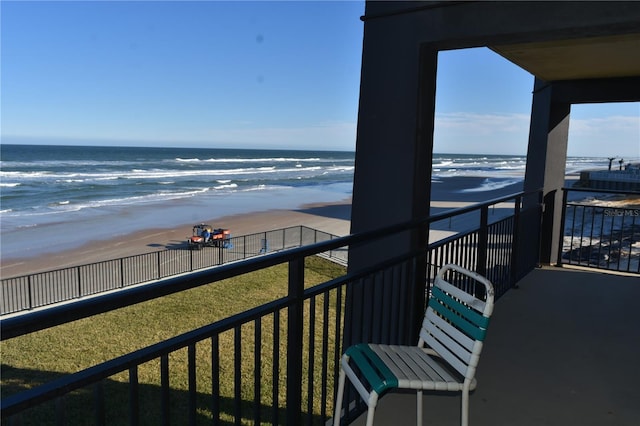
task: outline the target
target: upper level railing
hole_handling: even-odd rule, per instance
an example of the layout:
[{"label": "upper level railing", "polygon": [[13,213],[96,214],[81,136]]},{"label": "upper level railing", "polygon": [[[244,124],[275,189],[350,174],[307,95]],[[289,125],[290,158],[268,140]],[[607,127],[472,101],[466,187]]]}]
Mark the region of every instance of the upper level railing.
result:
[{"label": "upper level railing", "polygon": [[[380,342],[395,334],[406,333],[408,317],[400,306],[394,306],[394,292],[400,291],[398,284],[415,282],[411,277],[422,277],[426,294],[436,270],[444,263],[455,262],[483,272],[493,280],[498,297],[515,284],[514,261],[519,259],[518,245],[523,193],[503,198],[411,222],[274,253],[174,277],[8,318],[0,322],[0,334],[4,340],[68,322],[281,264],[288,264],[288,287],[286,296],[249,310],[81,371],[63,376],[48,383],[16,394],[4,396],[1,402],[2,421],[17,419],[22,424],[38,423],[42,419],[92,419],[95,424],[127,423],[170,424],[176,422],[194,424],[204,421],[215,424],[325,424],[332,414],[338,365],[345,324],[357,323],[369,329],[367,334]],[[305,289],[305,259],[322,253],[354,247],[391,235],[448,222],[462,214],[473,214],[469,228],[429,246],[427,253],[427,271],[418,268],[425,256],[424,249],[401,253],[395,257]],[[397,318],[383,324],[370,317],[352,317],[350,287],[355,284],[367,286],[371,283],[382,284],[383,291],[390,290],[391,297],[377,299],[397,313]],[[506,204],[511,213],[492,216],[489,210],[499,203]],[[205,384],[197,380],[196,371],[211,372]],[[158,379],[152,383],[144,382],[150,368]],[[348,421],[360,408],[356,402],[354,411],[344,414]],[[540,217],[540,203],[530,206]],[[51,410],[43,411],[43,405],[51,404]],[[355,395],[349,397],[355,404]]]},{"label": "upper level railing", "polygon": [[[640,192],[591,189],[563,188],[563,214],[561,224],[562,231],[558,245],[558,265],[565,264],[640,274]],[[568,200],[571,195],[583,195],[574,201]]]},{"label": "upper level railing", "polygon": [[[308,245],[335,238],[336,236],[304,226],[294,226],[275,230],[234,237],[229,240],[228,248],[220,247],[207,247],[203,250],[190,250],[186,243],[183,248],[162,250],[98,262],[8,278],[0,279],[0,315],[4,315],[33,309],[132,286],[235,261],[242,260],[270,252]],[[347,251],[343,250],[333,250],[324,254],[329,257],[346,264]]]}]

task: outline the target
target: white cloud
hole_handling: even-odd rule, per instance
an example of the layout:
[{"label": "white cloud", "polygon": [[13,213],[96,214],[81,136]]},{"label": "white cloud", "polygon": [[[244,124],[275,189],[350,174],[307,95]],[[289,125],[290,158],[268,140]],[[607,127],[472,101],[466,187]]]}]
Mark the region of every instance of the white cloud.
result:
[{"label": "white cloud", "polygon": [[[434,152],[461,153],[512,154],[525,155],[527,151],[530,115],[526,114],[517,114],[456,112],[436,114],[434,140]],[[622,156],[626,158],[640,158],[640,115],[613,115],[587,119],[571,117],[569,128],[568,156],[593,156],[597,157]]]},{"label": "white cloud", "polygon": [[526,114],[475,113],[467,112],[435,114],[434,151],[448,153],[514,154],[525,155],[526,151],[529,129],[529,122],[530,116]]},{"label": "white cloud", "polygon": [[578,119],[572,118],[570,122],[570,127],[573,133],[577,136],[591,135],[595,132],[601,134],[611,131],[640,135],[640,116],[612,116],[608,117],[585,119]]},{"label": "white cloud", "polygon": [[530,116],[526,114],[469,113],[461,112],[453,113],[436,114],[436,126],[444,129],[463,132],[478,132],[484,134],[497,133],[495,131],[520,133],[524,129],[528,127]]},{"label": "white cloud", "polygon": [[610,116],[597,118],[581,119],[572,118],[569,127],[569,155],[600,156],[604,157],[615,156],[625,156],[631,158],[640,158],[640,116]]}]

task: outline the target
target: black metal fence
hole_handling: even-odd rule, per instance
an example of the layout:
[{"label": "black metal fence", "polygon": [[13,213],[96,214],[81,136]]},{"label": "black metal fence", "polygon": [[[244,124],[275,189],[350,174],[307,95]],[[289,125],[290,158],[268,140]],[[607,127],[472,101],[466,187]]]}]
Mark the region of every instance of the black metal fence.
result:
[{"label": "black metal fence", "polygon": [[[497,298],[507,291],[523,276],[522,269],[530,268],[530,264],[536,264],[538,259],[526,261],[526,257],[531,255],[531,247],[523,247],[518,244],[522,232],[527,232],[532,228],[531,224],[525,225],[522,231],[523,216],[539,220],[542,200],[539,192],[519,194],[436,215],[430,216],[430,226],[440,223],[450,223],[453,219],[468,215],[464,222],[471,224],[470,228],[430,244],[427,254],[427,282],[432,283],[439,269],[447,263],[454,263],[470,270],[476,271],[490,280],[493,284]],[[528,211],[523,211],[526,200],[529,205]],[[535,247],[532,253],[538,253]]]},{"label": "black metal fence", "polygon": [[[567,264],[593,268],[635,273],[640,273],[640,193],[587,189],[572,189],[564,188],[563,201],[562,233],[560,237],[557,264]],[[576,200],[569,201],[570,194],[575,195]],[[635,201],[630,201],[629,197],[635,197]]]},{"label": "black metal fence", "polygon": [[[288,291],[285,297],[73,374],[65,375],[45,384],[1,398],[2,420],[22,424],[64,423],[66,419],[85,419],[96,425],[119,423],[140,424],[325,424],[332,416],[341,346],[346,324],[356,322],[369,328],[368,336],[382,336],[386,333],[407,332],[407,319],[400,306],[394,306],[394,297],[377,299],[398,314],[393,321],[382,323],[365,318],[346,318],[349,286],[380,283],[399,292],[398,284],[410,286],[413,277],[426,273],[417,269],[425,255],[424,250],[414,251],[305,289],[305,259],[310,256],[342,250],[392,234],[426,226],[456,216],[454,211],[424,220],[331,240],[174,277],[143,286],[138,286],[6,319],[0,323],[2,339],[8,339],[56,325],[284,263],[288,265]],[[464,212],[479,212],[480,222],[471,229],[428,246],[425,292],[429,292],[434,273],[444,263],[455,262],[495,274],[497,293],[502,294],[515,284],[509,263],[517,257],[518,223],[521,193],[512,197],[512,213],[491,222],[487,213],[491,202],[467,208]],[[156,383],[141,383],[141,371],[155,371]],[[177,391],[170,377],[184,377],[185,387]],[[211,372],[205,383],[197,382],[196,370]],[[221,377],[232,378],[223,383]]]},{"label": "black metal fence", "polygon": [[[230,238],[229,248],[217,247],[206,247],[201,250],[190,250],[187,245],[180,249],[169,249],[94,263],[4,279],[0,280],[0,315],[19,312],[128,287],[231,262],[241,260],[275,251],[298,247],[332,239],[337,236],[304,226],[291,227]],[[347,259],[347,248],[323,252],[324,256],[345,264]]]}]

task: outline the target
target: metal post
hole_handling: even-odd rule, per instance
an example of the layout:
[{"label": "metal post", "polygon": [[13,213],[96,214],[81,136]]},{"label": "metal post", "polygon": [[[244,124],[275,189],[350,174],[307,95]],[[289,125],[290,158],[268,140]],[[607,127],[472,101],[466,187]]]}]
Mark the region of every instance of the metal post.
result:
[{"label": "metal post", "polygon": [[82,297],[81,278],[81,273],[80,266],[79,266],[76,268],[77,272],[77,282],[78,298]]},{"label": "metal post", "polygon": [[478,238],[478,247],[476,271],[481,275],[484,276],[486,275],[487,252],[488,238],[488,206],[482,206],[480,214],[480,226]]},{"label": "metal post", "polygon": [[29,275],[27,278],[28,288],[29,310],[33,309],[32,287],[32,275]]},{"label": "metal post", "polygon": [[120,268],[121,284],[121,288],[125,287],[124,286],[124,264],[123,266],[124,259],[122,258],[120,258]]},{"label": "metal post", "polygon": [[510,287],[517,287],[516,283],[518,254],[519,241],[520,217],[522,198],[520,195],[515,200],[514,220],[512,232],[512,241],[510,261],[511,265],[510,270]]},{"label": "metal post", "polygon": [[566,213],[568,194],[568,190],[563,187],[563,192],[561,213],[560,230],[558,234],[558,246],[556,264],[557,267],[562,267],[562,253],[564,238],[564,233],[566,217]]},{"label": "metal post", "polygon": [[94,420],[96,425],[100,426],[105,425],[105,415],[104,392],[103,381],[98,381],[94,386],[94,410],[95,416]]},{"label": "metal post", "polygon": [[129,370],[129,421],[130,425],[135,426],[139,425],[139,413],[140,415],[139,406],[138,371],[137,366],[132,366]]},{"label": "metal post", "polygon": [[286,392],[287,396],[286,425],[296,425],[301,423],[302,365],[303,327],[304,258],[291,260],[289,263],[289,275],[288,298],[293,302],[288,309],[287,388]]},{"label": "metal post", "polygon": [[188,425],[195,425],[197,416],[197,399],[196,376],[196,345],[194,343],[188,345],[188,360],[187,362],[188,376]]}]

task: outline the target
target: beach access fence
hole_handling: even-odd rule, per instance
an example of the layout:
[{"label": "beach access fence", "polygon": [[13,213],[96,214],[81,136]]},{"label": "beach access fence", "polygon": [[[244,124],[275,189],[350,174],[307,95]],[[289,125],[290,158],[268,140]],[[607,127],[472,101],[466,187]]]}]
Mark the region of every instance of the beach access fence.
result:
[{"label": "beach access fence", "polygon": [[[223,264],[242,260],[268,253],[317,243],[339,237],[334,235],[304,226],[294,226],[285,228],[240,236],[232,237],[224,247],[205,247],[200,250],[192,250],[185,243],[184,247],[168,249],[93,263],[4,279],[0,280],[0,287],[2,299],[0,306],[0,316],[25,311],[150,282]],[[341,264],[347,263],[347,247],[321,253],[322,256]]]},{"label": "beach access fence", "polygon": [[[640,273],[640,192],[577,188],[563,188],[563,214],[560,227],[565,231],[560,235],[557,264],[564,264],[623,272]],[[575,201],[568,201],[572,192],[574,196]]]}]

